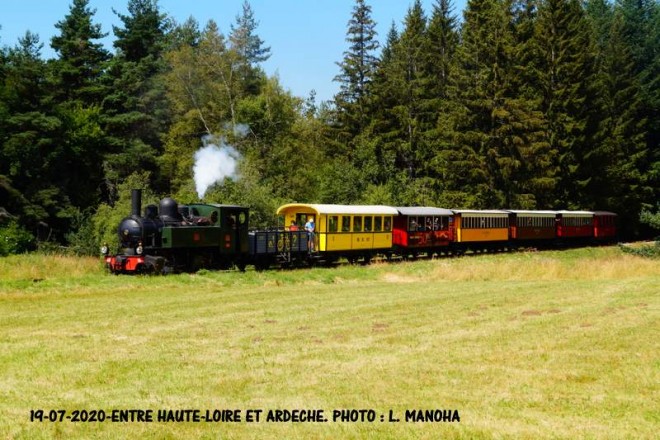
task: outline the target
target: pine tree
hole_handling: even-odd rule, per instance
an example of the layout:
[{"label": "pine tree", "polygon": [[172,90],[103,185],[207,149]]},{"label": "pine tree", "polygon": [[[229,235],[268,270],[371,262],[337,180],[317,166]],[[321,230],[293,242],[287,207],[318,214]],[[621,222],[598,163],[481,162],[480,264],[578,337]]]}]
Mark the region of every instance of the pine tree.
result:
[{"label": "pine tree", "polygon": [[372,82],[377,64],[375,52],[379,46],[376,39],[377,33],[375,29],[376,24],[371,17],[371,7],[362,0],[356,0],[352,15],[348,23],[347,35],[346,40],[349,44],[348,50],[344,52],[344,59],[337,64],[342,72],[333,79],[340,84],[340,89],[334,100],[337,108],[342,140],[349,143],[357,136],[362,133],[368,123],[370,99],[370,86]]},{"label": "pine tree", "polygon": [[248,1],[244,0],[242,7],[242,14],[237,16],[235,25],[232,25],[230,29],[229,41],[231,49],[237,53],[239,63],[238,68],[241,75],[241,80],[246,93],[254,95],[259,94],[259,87],[264,77],[263,72],[259,69],[259,64],[267,61],[270,57],[270,47],[264,46],[264,41],[255,33],[259,24],[254,17],[254,13]]},{"label": "pine tree", "polygon": [[609,34],[611,29],[613,16],[613,6],[606,0],[587,0],[585,3],[585,12],[592,27],[596,45],[599,50],[599,55],[604,52],[609,40]]},{"label": "pine tree", "polygon": [[168,35],[168,39],[167,52],[179,49],[186,46],[191,47],[198,47],[201,39],[201,33],[198,21],[192,16],[182,23],[180,24],[174,24],[172,30]]},{"label": "pine tree", "polygon": [[110,58],[109,53],[103,48],[103,44],[97,41],[106,36],[101,31],[101,25],[92,22],[95,11],[88,8],[89,0],[73,0],[69,13],[63,20],[58,22],[55,26],[61,33],[53,37],[51,41],[51,46],[59,55],[53,70],[55,78],[53,86],[59,101],[76,101],[85,106],[100,104],[105,92],[100,80],[103,72],[105,62]]},{"label": "pine tree", "polygon": [[164,48],[166,29],[166,16],[160,12],[157,0],[129,0],[127,7],[129,14],[125,15],[113,10],[123,23],[123,27],[113,26],[113,31],[116,37],[114,45],[118,52],[118,56],[123,61],[140,63],[149,57],[154,61],[160,57]]},{"label": "pine tree", "polygon": [[471,0],[464,13],[464,25],[462,31],[462,42],[457,54],[457,72],[452,89],[453,108],[449,118],[448,134],[453,142],[452,150],[443,152],[444,163],[448,169],[445,173],[451,175],[452,182],[448,187],[449,192],[464,191],[465,195],[454,194],[452,198],[463,199],[463,203],[475,207],[499,207],[504,205],[506,191],[504,185],[511,181],[512,176],[519,165],[519,160],[509,150],[512,146],[507,140],[506,130],[512,114],[510,95],[509,71],[513,47],[513,38],[508,26],[509,21],[501,4],[494,0]]},{"label": "pine tree", "polygon": [[117,53],[108,67],[106,80],[112,92],[103,101],[104,119],[104,129],[108,136],[107,142],[110,150],[104,161],[104,167],[107,196],[111,202],[116,196],[116,185],[123,179],[137,170],[150,171],[157,190],[163,190],[165,183],[159,180],[158,167],[158,158],[162,151],[162,138],[169,124],[170,117],[164,84],[161,75],[167,67],[162,56],[167,40],[166,30],[167,26],[166,16],[160,13],[156,0],[129,0],[128,7],[129,15],[117,14],[123,23],[123,27],[114,26],[113,30],[117,38],[114,43]]},{"label": "pine tree", "polygon": [[558,170],[553,161],[556,152],[552,150],[547,131],[547,121],[542,111],[542,97],[536,79],[538,74],[535,56],[539,52],[534,35],[536,22],[538,18],[538,0],[518,0],[510,3],[509,9],[514,43],[509,73],[510,79],[510,93],[517,115],[512,121],[516,128],[512,133],[511,141],[515,144],[520,163],[508,197],[509,205],[516,208],[540,208],[552,206],[554,202],[554,191],[558,182]]},{"label": "pine tree", "polygon": [[644,114],[643,97],[638,79],[634,72],[635,68],[631,49],[626,42],[623,34],[624,26],[622,14],[618,10],[612,18],[608,41],[604,49],[603,74],[604,85],[603,90],[603,114],[600,133],[605,165],[602,172],[593,177],[597,182],[595,188],[598,205],[621,214],[622,235],[629,236],[639,225],[638,213],[641,212],[643,201],[653,201],[653,192],[646,178],[649,162],[649,152],[646,142],[646,134],[647,120]]},{"label": "pine tree", "polygon": [[398,86],[394,58],[394,49],[400,39],[394,21],[388,32],[387,38],[375,71],[372,86],[372,106],[370,114],[370,123],[368,127],[368,132],[373,141],[374,148],[373,155],[376,170],[371,178],[372,183],[384,186],[397,171],[395,164],[399,140],[402,136],[398,122],[394,116],[394,108],[400,100],[400,90]]},{"label": "pine tree", "polygon": [[249,2],[245,0],[242,6],[242,15],[236,16],[236,24],[231,26],[229,38],[230,45],[249,66],[254,67],[258,64],[267,61],[270,57],[270,47],[264,46],[264,41],[255,33],[258,25]]},{"label": "pine tree", "polygon": [[99,165],[102,154],[101,150],[104,144],[104,135],[100,125],[100,105],[106,94],[107,90],[102,82],[102,76],[109,54],[98,40],[104,37],[99,24],[93,24],[94,10],[89,9],[88,0],[74,0],[65,19],[54,25],[61,32],[52,38],[51,47],[60,55],[50,66],[50,85],[49,102],[61,123],[60,133],[56,142],[57,146],[51,154],[48,172],[52,175],[57,188],[63,192],[73,205],[81,209],[96,205],[98,201],[98,191],[103,177]]},{"label": "pine tree", "polygon": [[64,170],[65,174],[61,174],[63,164],[72,163],[67,146],[63,141],[66,125],[53,108],[50,87],[44,78],[48,76],[46,64],[41,59],[42,46],[37,35],[28,31],[15,48],[8,50],[3,78],[3,103],[6,109],[7,118],[2,121],[4,135],[0,149],[0,175],[4,175],[2,186],[11,197],[8,201],[14,203],[7,207],[12,215],[19,216],[21,222],[38,238],[47,238],[53,229],[52,238],[62,238],[62,233],[67,228],[72,209],[68,194],[76,196],[75,190],[66,184],[70,170]]},{"label": "pine tree", "polygon": [[593,148],[599,113],[597,96],[595,88],[595,50],[591,35],[591,29],[578,0],[546,0],[541,3],[534,36],[535,60],[535,83],[542,95],[541,108],[548,123],[547,134],[554,163],[558,170],[560,178],[556,186],[554,207],[584,208],[592,205],[591,194],[592,177],[599,172],[597,156],[599,152]]},{"label": "pine tree", "polygon": [[[640,83],[644,93],[645,113],[648,119],[648,130],[647,143],[650,155],[649,159],[651,164],[645,177],[651,187],[655,189],[654,195],[651,200],[655,200],[657,206],[657,201],[660,200],[660,79],[660,55],[658,52],[657,42],[660,41],[660,2],[655,1],[652,5],[651,12],[651,30],[647,38],[646,46],[650,55],[650,62],[647,68],[643,71]],[[652,205],[653,202],[647,200],[646,203]]]},{"label": "pine tree", "polygon": [[425,134],[430,128],[435,120],[429,88],[431,80],[428,70],[429,62],[429,56],[427,32],[427,19],[422,8],[420,0],[416,0],[408,10],[404,23],[404,28],[393,50],[392,68],[391,73],[394,87],[398,88],[399,98],[392,111],[400,128],[401,135],[396,153],[397,169],[405,171],[410,178],[414,178],[419,175],[423,175],[428,162],[433,155],[433,151],[426,142]]},{"label": "pine tree", "polygon": [[622,17],[621,33],[623,40],[629,48],[633,62],[633,69],[640,83],[642,100],[643,112],[648,121],[648,131],[646,141],[649,149],[651,166],[646,174],[656,189],[654,198],[645,202],[651,206],[660,198],[660,137],[660,56],[658,52],[658,41],[660,41],[660,3],[656,0],[617,0],[615,10],[621,13]]},{"label": "pine tree", "polygon": [[[429,49],[429,65],[428,70],[433,79],[430,85],[432,89],[431,94],[436,100],[445,100],[448,96],[448,89],[450,70],[458,43],[459,37],[457,30],[457,21],[456,17],[452,15],[452,7],[451,0],[438,0],[434,6],[432,15],[428,27]],[[436,104],[436,108],[440,106]]]}]

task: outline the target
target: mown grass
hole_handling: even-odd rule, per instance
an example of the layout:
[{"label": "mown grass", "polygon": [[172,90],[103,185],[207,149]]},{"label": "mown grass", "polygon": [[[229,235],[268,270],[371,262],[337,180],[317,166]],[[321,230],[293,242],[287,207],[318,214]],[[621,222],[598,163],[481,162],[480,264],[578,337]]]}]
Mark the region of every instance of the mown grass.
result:
[{"label": "mown grass", "polygon": [[[96,260],[31,256],[0,259],[0,394],[0,437],[21,438],[424,438],[654,438],[660,422],[658,337],[660,262],[625,254],[615,247],[561,251],[491,255],[394,264],[288,271],[208,272],[162,277],[118,277],[104,274]],[[380,416],[392,409],[401,419],[406,409],[459,409],[461,423],[237,423],[233,424],[169,423],[86,424],[29,422],[29,410],[38,408],[49,409],[271,409],[318,409],[373,408]]]}]

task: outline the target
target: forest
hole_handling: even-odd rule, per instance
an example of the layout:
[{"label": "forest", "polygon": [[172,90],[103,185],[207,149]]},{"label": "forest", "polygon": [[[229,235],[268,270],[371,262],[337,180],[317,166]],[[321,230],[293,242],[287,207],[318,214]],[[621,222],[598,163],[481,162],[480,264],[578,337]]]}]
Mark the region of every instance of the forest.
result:
[{"label": "forest", "polygon": [[[460,19],[450,0],[437,0],[427,12],[418,0],[412,0],[405,16],[383,36],[377,35],[367,0],[355,0],[347,21],[343,58],[336,61],[338,92],[330,102],[317,102],[314,91],[307,96],[294,96],[260,66],[271,54],[269,45],[259,37],[258,12],[246,0],[226,34],[212,21],[201,25],[193,17],[180,24],[160,10],[157,0],[128,0],[127,15],[117,13],[122,25],[113,27],[112,52],[99,41],[104,37],[88,0],[72,0],[49,43],[57,57],[44,60],[40,37],[29,30],[15,45],[0,48],[0,255],[65,248],[77,254],[97,254],[100,242],[115,242],[117,224],[130,210],[130,188],[142,188],[146,204],[166,195],[181,201],[249,205],[252,226],[273,225],[276,207],[287,202],[408,205],[487,209],[592,209],[618,212],[622,239],[634,239],[650,234],[650,225],[660,226],[660,84],[660,2],[649,0],[469,0]],[[209,164],[226,170],[220,175],[201,178]]]}]

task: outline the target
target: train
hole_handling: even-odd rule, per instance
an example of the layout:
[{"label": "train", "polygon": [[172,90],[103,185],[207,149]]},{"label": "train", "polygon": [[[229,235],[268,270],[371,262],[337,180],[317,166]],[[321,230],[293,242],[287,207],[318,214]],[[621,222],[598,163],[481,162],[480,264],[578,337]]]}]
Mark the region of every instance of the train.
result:
[{"label": "train", "polygon": [[[198,203],[181,205],[167,196],[158,205],[148,205],[141,211],[141,190],[131,190],[131,214],[120,221],[118,228],[119,250],[112,255],[106,243],[101,248],[106,267],[113,274],[192,272],[202,269],[223,269],[236,268],[242,271],[250,264],[258,270],[279,267],[329,265],[343,259],[351,263],[368,263],[375,257],[410,259],[422,256],[451,255],[532,248],[590,245],[611,243],[617,241],[617,214],[609,211],[529,210],[470,210],[429,207],[396,207],[381,205],[348,205],[291,203],[279,207],[276,213],[281,223],[271,228],[250,229],[249,207],[231,205]],[[303,226],[314,221],[314,232],[308,232]]]}]

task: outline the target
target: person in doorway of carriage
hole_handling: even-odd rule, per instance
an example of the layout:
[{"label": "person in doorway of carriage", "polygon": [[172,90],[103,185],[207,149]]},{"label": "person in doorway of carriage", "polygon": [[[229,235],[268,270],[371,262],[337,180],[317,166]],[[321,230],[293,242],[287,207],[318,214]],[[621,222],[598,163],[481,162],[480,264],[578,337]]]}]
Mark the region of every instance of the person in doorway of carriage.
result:
[{"label": "person in doorway of carriage", "polygon": [[315,250],[315,228],[314,217],[312,216],[308,216],[308,220],[307,222],[304,226],[305,231],[307,231],[308,239],[308,248],[310,252],[314,252]]}]

